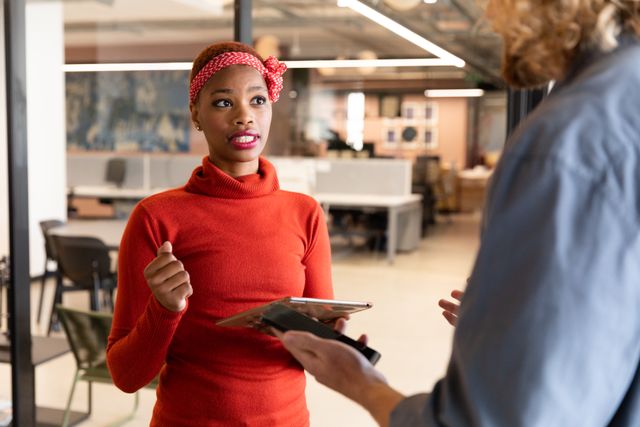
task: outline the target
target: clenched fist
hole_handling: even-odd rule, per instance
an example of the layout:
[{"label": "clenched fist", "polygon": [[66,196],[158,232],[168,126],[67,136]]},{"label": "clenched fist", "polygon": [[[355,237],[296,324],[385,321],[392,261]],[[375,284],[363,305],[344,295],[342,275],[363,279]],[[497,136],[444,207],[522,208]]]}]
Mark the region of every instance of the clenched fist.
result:
[{"label": "clenched fist", "polygon": [[170,242],[166,241],[157,249],[157,257],[147,265],[144,271],[144,276],[152,293],[159,303],[170,311],[178,312],[184,309],[186,305],[186,300],[193,292],[188,272],[184,268],[183,264],[172,254],[172,246]]}]

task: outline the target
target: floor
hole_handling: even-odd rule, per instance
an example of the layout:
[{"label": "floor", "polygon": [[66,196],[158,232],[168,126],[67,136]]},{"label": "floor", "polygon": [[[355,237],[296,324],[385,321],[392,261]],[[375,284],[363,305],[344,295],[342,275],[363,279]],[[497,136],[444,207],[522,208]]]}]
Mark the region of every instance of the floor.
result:
[{"label": "floor", "polygon": [[[437,303],[440,298],[447,296],[451,289],[463,287],[472,265],[478,242],[479,214],[455,215],[451,221],[441,220],[422,241],[418,250],[397,256],[394,266],[389,266],[382,254],[376,255],[366,251],[358,251],[336,257],[333,268],[336,298],[366,300],[374,303],[373,309],[353,315],[347,334],[354,338],[366,331],[370,339],[370,345],[383,355],[378,367],[393,387],[406,394],[428,391],[445,370],[450,350],[452,329],[441,316]],[[307,389],[308,403],[311,415],[311,425],[318,427],[348,425],[352,427],[374,427],[375,423],[364,410],[336,393],[323,387],[310,378]],[[40,405],[62,408],[66,403],[75,366],[72,356],[69,354],[38,367],[36,371],[36,401]],[[104,425],[130,410],[133,405],[133,397],[120,392],[112,385],[94,385],[94,409],[91,418],[79,426],[90,427]],[[125,425],[129,427],[147,426],[155,398],[154,391],[142,389],[140,405],[133,420]],[[10,367],[0,364],[0,401],[10,397]],[[79,410],[86,407],[86,384],[79,384],[72,407]],[[72,293],[65,304],[84,308],[88,303],[83,297]],[[39,284],[32,292],[33,306],[36,306]],[[34,323],[33,332],[41,335],[43,329]],[[48,286],[46,299],[50,301],[53,288]]]}]

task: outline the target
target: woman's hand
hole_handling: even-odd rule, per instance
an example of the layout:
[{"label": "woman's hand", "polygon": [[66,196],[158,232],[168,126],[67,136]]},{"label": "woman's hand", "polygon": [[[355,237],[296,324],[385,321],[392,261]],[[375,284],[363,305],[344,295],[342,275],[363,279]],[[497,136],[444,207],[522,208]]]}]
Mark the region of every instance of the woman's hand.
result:
[{"label": "woman's hand", "polygon": [[188,272],[184,268],[183,264],[172,254],[172,247],[171,243],[167,241],[162,244],[158,249],[156,258],[147,265],[144,271],[144,276],[151,291],[156,299],[162,306],[171,311],[178,312],[183,310],[186,305],[186,300],[193,292]]},{"label": "woman's hand", "polygon": [[458,301],[457,302],[444,299],[439,300],[438,305],[444,310],[442,314],[445,318],[452,326],[456,326],[458,318],[458,313],[461,301],[464,296],[464,292],[459,290],[453,290],[451,293],[451,297]]}]

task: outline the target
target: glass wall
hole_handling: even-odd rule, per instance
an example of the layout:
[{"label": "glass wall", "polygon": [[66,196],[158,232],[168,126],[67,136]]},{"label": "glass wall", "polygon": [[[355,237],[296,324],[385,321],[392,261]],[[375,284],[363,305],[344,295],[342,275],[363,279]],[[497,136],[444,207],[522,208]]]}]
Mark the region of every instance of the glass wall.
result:
[{"label": "glass wall", "polygon": [[[498,43],[479,22],[480,11],[475,7],[460,8],[445,4],[429,4],[418,1],[386,1],[375,9],[419,38],[413,42],[395,33],[390,23],[374,21],[364,10],[338,6],[351,3],[315,0],[295,1],[254,0],[253,5],[253,31],[256,50],[266,56],[273,54],[292,63],[286,78],[284,94],[274,110],[274,125],[267,153],[274,155],[337,156],[371,156],[415,159],[423,155],[440,155],[443,160],[463,167],[479,160],[469,156],[469,146],[486,143],[478,135],[478,117],[469,109],[484,106],[465,97],[426,98],[425,89],[450,89],[475,87],[496,90],[497,60],[495,53],[487,54]],[[160,0],[151,9],[144,0],[113,2],[68,2],[64,4],[65,60],[67,64],[120,63],[151,63],[162,69],[169,62],[184,62],[184,69],[135,71],[135,66],[119,71],[66,71],[66,120],[67,146],[70,151],[163,152],[203,154],[207,145],[189,122],[187,101],[188,63],[206,44],[233,38],[233,9],[230,1]],[[434,61],[430,66],[389,67],[374,64],[381,59],[426,59]],[[345,59],[375,61],[343,69],[332,65],[332,61]],[[466,67],[439,64],[453,62],[447,55],[467,60]],[[495,135],[503,124],[493,119],[489,124],[497,128],[481,135]],[[299,64],[303,60],[330,60],[327,64]],[[352,101],[360,94],[358,107]],[[355,135],[349,132],[359,122]]]}]

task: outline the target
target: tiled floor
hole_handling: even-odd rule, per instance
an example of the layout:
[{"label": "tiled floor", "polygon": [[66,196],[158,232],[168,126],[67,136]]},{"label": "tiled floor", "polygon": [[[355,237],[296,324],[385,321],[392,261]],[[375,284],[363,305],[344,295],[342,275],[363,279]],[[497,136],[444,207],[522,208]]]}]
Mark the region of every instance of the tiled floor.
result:
[{"label": "tiled floor", "polygon": [[[445,370],[449,354],[452,329],[443,319],[436,304],[439,298],[447,295],[452,288],[462,287],[471,268],[478,241],[479,215],[453,216],[453,222],[441,221],[421,243],[418,250],[398,256],[394,265],[390,267],[382,255],[376,256],[366,252],[357,252],[335,260],[333,270],[337,298],[370,300],[375,304],[373,309],[354,315],[350,323],[348,334],[355,337],[365,330],[370,338],[370,345],[383,354],[378,366],[393,386],[405,393],[428,391]],[[307,391],[312,427],[350,426],[355,427],[368,427],[376,425],[367,413],[351,402],[318,384],[310,377]],[[36,373],[36,397],[38,404],[63,408],[66,402],[75,365],[70,354],[38,367]],[[129,410],[133,404],[133,398],[108,385],[94,385],[94,415],[80,427],[101,426]],[[135,417],[127,426],[147,426],[155,396],[152,390],[142,390],[140,406]],[[10,371],[8,365],[0,365],[0,399],[10,397]],[[82,409],[86,403],[86,385],[80,384],[73,403],[73,408]],[[88,305],[81,295],[71,295],[65,304],[83,307]],[[39,291],[39,285],[31,295],[35,305]],[[34,325],[34,333],[41,333],[38,327]]]}]

